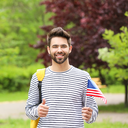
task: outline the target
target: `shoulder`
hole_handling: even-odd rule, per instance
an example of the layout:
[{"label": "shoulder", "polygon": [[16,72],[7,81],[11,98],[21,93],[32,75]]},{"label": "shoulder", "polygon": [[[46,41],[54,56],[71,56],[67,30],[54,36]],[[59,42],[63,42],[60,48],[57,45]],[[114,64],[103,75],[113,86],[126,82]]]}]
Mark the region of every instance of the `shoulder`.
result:
[{"label": "shoulder", "polygon": [[90,74],[88,72],[75,67],[74,66],[72,71],[73,73],[82,77],[82,76],[85,77],[90,78]]},{"label": "shoulder", "polygon": [[31,81],[37,81],[36,71],[32,76]]}]

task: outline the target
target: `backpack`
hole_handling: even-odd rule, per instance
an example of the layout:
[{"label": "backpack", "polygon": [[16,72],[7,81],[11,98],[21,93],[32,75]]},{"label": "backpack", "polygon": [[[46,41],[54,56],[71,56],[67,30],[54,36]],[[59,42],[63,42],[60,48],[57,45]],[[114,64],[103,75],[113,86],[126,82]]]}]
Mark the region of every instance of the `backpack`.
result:
[{"label": "backpack", "polygon": [[[39,95],[39,103],[42,103],[42,99],[41,88],[42,81],[45,75],[45,68],[43,69],[38,69],[36,73],[38,79],[38,83]],[[37,127],[40,117],[39,118],[35,120],[31,120],[30,124],[30,128],[37,128]]]}]

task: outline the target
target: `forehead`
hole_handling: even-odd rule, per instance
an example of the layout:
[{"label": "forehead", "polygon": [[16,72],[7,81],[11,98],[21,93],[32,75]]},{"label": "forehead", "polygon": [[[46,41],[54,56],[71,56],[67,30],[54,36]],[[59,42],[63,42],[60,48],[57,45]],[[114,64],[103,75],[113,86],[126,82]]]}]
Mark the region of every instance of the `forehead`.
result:
[{"label": "forehead", "polygon": [[62,45],[63,44],[68,45],[67,39],[62,37],[53,37],[51,40],[51,46],[54,45]]}]

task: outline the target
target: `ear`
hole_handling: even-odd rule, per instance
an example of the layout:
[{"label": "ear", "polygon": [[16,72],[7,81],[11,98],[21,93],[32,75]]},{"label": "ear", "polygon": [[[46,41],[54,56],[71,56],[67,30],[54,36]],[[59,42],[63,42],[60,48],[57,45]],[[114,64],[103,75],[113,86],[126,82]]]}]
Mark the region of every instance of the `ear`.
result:
[{"label": "ear", "polygon": [[50,50],[49,46],[47,46],[47,50],[50,55]]},{"label": "ear", "polygon": [[69,49],[69,53],[71,53],[72,49],[72,45],[70,45]]}]

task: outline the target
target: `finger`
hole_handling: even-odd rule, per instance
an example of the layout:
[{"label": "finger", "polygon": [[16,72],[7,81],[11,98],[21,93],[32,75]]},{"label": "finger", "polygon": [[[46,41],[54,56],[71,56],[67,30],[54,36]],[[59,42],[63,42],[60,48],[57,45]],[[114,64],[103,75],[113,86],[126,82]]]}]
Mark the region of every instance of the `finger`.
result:
[{"label": "finger", "polygon": [[43,105],[41,104],[38,110],[40,112],[48,112],[49,110],[49,106]]},{"label": "finger", "polygon": [[82,116],[87,117],[91,117],[92,113],[91,109],[90,112],[87,108],[87,110],[82,110]]},{"label": "finger", "polygon": [[39,111],[40,115],[47,115],[48,113],[48,111]]},{"label": "finger", "polygon": [[49,106],[48,106],[41,104],[41,107],[39,108],[44,109],[49,109]]},{"label": "finger", "polygon": [[92,111],[92,109],[88,107],[83,107],[82,110],[85,110]]},{"label": "finger", "polygon": [[91,117],[92,113],[93,112],[86,111],[82,111],[82,116]]},{"label": "finger", "polygon": [[49,107],[47,106],[42,106],[44,107],[40,107],[39,111],[46,112],[50,111],[49,110]]},{"label": "finger", "polygon": [[44,106],[46,102],[45,99],[45,98],[43,98],[42,103]]},{"label": "finger", "polygon": [[84,110],[82,110],[82,113],[88,113],[86,114],[92,113],[92,111]]},{"label": "finger", "polygon": [[82,117],[82,119],[88,122],[90,118]]},{"label": "finger", "polygon": [[41,115],[38,117],[46,117],[48,115],[46,114],[45,115]]},{"label": "finger", "polygon": [[92,117],[91,116],[91,114],[82,113],[82,116],[88,118]]},{"label": "finger", "polygon": [[41,109],[39,111],[39,116],[41,117],[45,117],[48,113],[48,108],[47,110]]},{"label": "finger", "polygon": [[91,117],[91,115],[83,113],[82,115],[82,119],[86,121],[90,121],[89,120]]},{"label": "finger", "polygon": [[46,117],[48,113],[41,113],[40,112],[39,117]]}]

